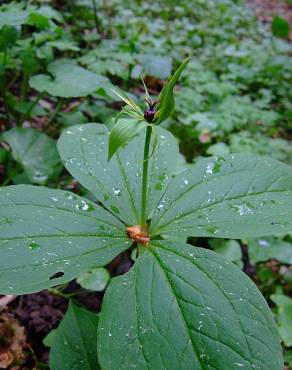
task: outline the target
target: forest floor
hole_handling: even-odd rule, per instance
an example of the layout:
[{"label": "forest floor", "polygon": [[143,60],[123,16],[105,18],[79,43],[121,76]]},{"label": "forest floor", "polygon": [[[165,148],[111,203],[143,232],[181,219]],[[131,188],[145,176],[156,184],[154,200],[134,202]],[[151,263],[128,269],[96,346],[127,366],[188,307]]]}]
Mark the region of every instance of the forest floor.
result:
[{"label": "forest floor", "polygon": [[289,0],[247,0],[248,4],[254,9],[256,15],[260,21],[265,22],[271,22],[274,16],[281,16],[284,18],[292,25],[292,0],[289,5]]}]

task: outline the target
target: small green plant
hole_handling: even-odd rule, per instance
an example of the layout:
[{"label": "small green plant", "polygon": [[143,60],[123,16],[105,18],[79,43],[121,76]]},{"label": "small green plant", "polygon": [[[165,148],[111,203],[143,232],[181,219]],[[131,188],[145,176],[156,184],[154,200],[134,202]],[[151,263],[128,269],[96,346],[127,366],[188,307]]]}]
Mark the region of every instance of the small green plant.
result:
[{"label": "small green plant", "polygon": [[174,86],[187,64],[187,59],[169,80],[155,103],[150,97],[145,86],[147,107],[145,112],[123,92],[116,92],[126,104],[110,132],[105,125],[92,123],[74,126],[64,131],[58,143],[59,153],[68,171],[98,199],[98,204],[69,192],[27,185],[8,186],[0,189],[0,294],[23,294],[37,291],[70,281],[89,269],[108,264],[118,254],[130,248],[136,249],[135,264],[128,273],[112,279],[106,291],[100,316],[96,316],[72,304],[59,328],[46,339],[51,349],[50,365],[52,370],[93,369],[218,369],[279,370],[283,368],[282,350],[273,317],[266,302],[252,281],[233,264],[214,252],[189,245],[187,237],[249,238],[267,235],[283,234],[292,230],[292,171],[290,167],[274,160],[249,154],[230,155],[200,159],[184,171],[179,170],[179,153],[176,141],[170,133],[158,125],[168,118],[174,109]]}]

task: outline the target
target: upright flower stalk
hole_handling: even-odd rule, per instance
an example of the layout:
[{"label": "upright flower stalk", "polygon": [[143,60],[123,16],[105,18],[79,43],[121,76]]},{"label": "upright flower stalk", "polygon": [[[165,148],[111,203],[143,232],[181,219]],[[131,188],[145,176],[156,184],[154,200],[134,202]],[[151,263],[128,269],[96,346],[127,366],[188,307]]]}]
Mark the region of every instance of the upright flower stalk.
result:
[{"label": "upright flower stalk", "polygon": [[[127,229],[128,235],[139,244],[147,245],[148,241],[147,230],[147,208],[148,186],[148,174],[149,160],[155,150],[157,142],[156,126],[160,124],[170,116],[174,109],[175,102],[174,101],[173,90],[175,85],[189,61],[191,58],[187,58],[176,71],[172,77],[170,77],[160,93],[157,100],[152,100],[150,96],[142,76],[142,81],[145,91],[147,109],[143,112],[139,105],[123,91],[117,88],[113,91],[118,97],[126,103],[126,104],[116,118],[115,123],[109,134],[108,160],[110,160],[117,151],[123,146],[129,143],[141,130],[146,129],[146,133],[145,140],[143,158],[142,180],[141,189],[141,210],[139,225],[129,226]],[[153,130],[153,149],[150,155],[150,149],[152,133]]]},{"label": "upright flower stalk", "polygon": [[147,204],[148,182],[148,173],[149,155],[152,129],[150,125],[149,125],[146,130],[145,143],[144,148],[143,163],[142,182],[141,203],[141,226],[146,228],[147,224]]}]

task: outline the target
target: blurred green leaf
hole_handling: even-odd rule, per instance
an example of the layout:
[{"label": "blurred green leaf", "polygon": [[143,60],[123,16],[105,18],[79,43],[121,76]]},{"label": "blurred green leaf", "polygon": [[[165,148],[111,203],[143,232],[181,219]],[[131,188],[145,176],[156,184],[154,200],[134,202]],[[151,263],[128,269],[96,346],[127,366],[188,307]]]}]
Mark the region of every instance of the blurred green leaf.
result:
[{"label": "blurred green leaf", "polygon": [[4,26],[0,31],[0,50],[6,50],[6,48],[14,44],[18,38],[19,36],[19,34],[16,28],[12,26]]},{"label": "blurred green leaf", "polygon": [[275,294],[271,296],[271,300],[277,305],[277,317],[276,315],[280,335],[285,345],[285,346],[290,347],[292,346],[292,299],[289,297],[285,295],[281,294]]},{"label": "blurred green leaf", "polygon": [[20,59],[22,62],[24,72],[30,75],[37,71],[38,65],[38,64],[34,51],[31,49],[25,49],[20,55]]},{"label": "blurred green leaf", "polygon": [[28,24],[33,25],[41,29],[45,29],[49,27],[49,21],[47,17],[39,13],[33,12],[31,12],[28,17],[27,22]]},{"label": "blurred green leaf", "polygon": [[140,79],[141,74],[155,77],[159,79],[166,79],[171,74],[172,66],[172,59],[167,56],[162,56],[150,54],[142,54],[137,56],[138,64],[133,68],[132,73],[132,78],[136,79]]},{"label": "blurred green leaf", "polygon": [[26,101],[21,101],[14,99],[12,100],[13,104],[13,108],[15,111],[23,114],[24,113],[29,112],[28,116],[26,113],[26,117],[31,118],[29,117],[40,116],[44,116],[48,114],[48,111],[44,109],[41,105],[37,104],[34,106],[32,110],[31,111],[32,102]]},{"label": "blurred green leaf", "polygon": [[0,147],[0,164],[4,163],[8,155],[8,152],[4,149]]},{"label": "blurred green leaf", "polygon": [[22,165],[25,173],[33,184],[45,184],[50,178],[58,173],[61,168],[61,164],[55,141],[47,136],[46,134],[40,132],[33,128],[14,128],[2,134],[5,141],[10,145],[14,159]]},{"label": "blurred green leaf", "polygon": [[71,41],[67,40],[57,40],[53,41],[50,41],[46,44],[57,49],[61,51],[80,51],[80,49],[77,44]]},{"label": "blurred green leaf", "polygon": [[9,7],[3,7],[3,5],[0,9],[0,29],[4,26],[13,26],[18,27],[25,23],[29,14],[29,10],[24,10],[19,6],[13,6],[11,3]]},{"label": "blurred green leaf", "polygon": [[93,291],[104,291],[110,279],[110,275],[106,268],[100,267],[96,267],[98,268],[92,268],[78,276],[77,280],[78,284],[80,284],[82,288]]},{"label": "blurred green leaf", "polygon": [[27,5],[25,8],[23,2],[16,3],[12,2],[9,4],[3,4],[0,8],[0,29],[4,26],[13,26],[19,28],[24,24],[29,24],[41,29],[47,28],[49,25],[49,19],[63,19],[59,16],[58,18],[59,13],[50,7],[46,6],[37,7],[33,5]]},{"label": "blurred green leaf", "polygon": [[209,243],[214,250],[228,260],[235,263],[239,268],[243,268],[242,257],[242,253],[240,245],[238,241],[234,240],[210,239]]},{"label": "blurred green leaf", "polygon": [[223,142],[219,142],[217,143],[212,145],[208,148],[207,153],[211,155],[218,156],[222,156],[226,155],[230,153],[230,149],[228,145]]},{"label": "blurred green leaf", "polygon": [[62,125],[67,126],[71,126],[88,122],[88,118],[83,114],[81,110],[75,110],[77,111],[69,112],[60,112],[58,115],[58,122]]},{"label": "blurred green leaf", "polygon": [[[284,352],[284,360],[287,365],[292,368],[292,349],[290,349]],[[291,3],[292,5],[292,0]]]},{"label": "blurred green leaf", "polygon": [[248,240],[248,245],[249,255],[251,263],[263,262],[271,259],[275,259],[285,264],[292,264],[292,244],[284,241],[278,238],[272,237],[266,237],[264,238],[257,238]]},{"label": "blurred green leaf", "polygon": [[33,76],[29,81],[31,87],[40,92],[46,92],[51,95],[59,97],[69,98],[86,96],[96,91],[105,84],[106,78],[97,75],[75,64],[73,60],[64,59],[51,63],[48,67],[48,71],[53,77],[41,74]]},{"label": "blurred green leaf", "polygon": [[274,35],[275,36],[284,38],[288,37],[290,28],[289,25],[288,21],[281,17],[281,16],[277,16],[273,18],[272,25],[272,31]]}]

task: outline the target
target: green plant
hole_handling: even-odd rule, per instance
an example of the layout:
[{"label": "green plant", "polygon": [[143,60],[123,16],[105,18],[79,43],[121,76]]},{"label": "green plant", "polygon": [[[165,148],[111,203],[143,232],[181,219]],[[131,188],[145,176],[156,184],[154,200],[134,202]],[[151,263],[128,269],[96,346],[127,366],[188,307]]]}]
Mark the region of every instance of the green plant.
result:
[{"label": "green plant", "polygon": [[[46,41],[52,41],[60,33],[56,23],[62,21],[62,16],[56,11],[48,6],[43,6],[37,7],[33,5],[29,5],[19,2],[19,4],[13,3],[0,5],[0,63],[1,85],[1,95],[3,100],[6,113],[6,122],[7,126],[13,126],[13,118],[15,118],[19,126],[25,118],[29,118],[38,101],[33,105],[29,103],[29,89],[28,82],[30,77],[39,69],[41,65],[46,59],[41,52],[43,45]],[[14,88],[15,83],[19,83],[19,91]],[[29,28],[35,31],[30,33],[26,30]],[[46,34],[50,34],[50,38],[46,38]],[[47,42],[47,48],[51,47]],[[40,36],[41,42],[38,36]]]},{"label": "green plant", "polygon": [[[0,294],[23,294],[37,291],[68,282],[92,267],[104,266],[121,252],[130,248],[137,248],[137,257],[134,265],[128,273],[112,279],[106,292],[98,325],[98,366],[95,352],[96,340],[92,326],[97,326],[97,317],[73,306],[69,308],[66,318],[49,342],[52,347],[51,369],[65,369],[129,369],[133,367],[140,369],[252,369],[279,370],[283,368],[282,350],[274,320],[266,302],[254,284],[232,263],[214,252],[189,245],[186,241],[189,236],[228,238],[248,238],[266,235],[283,234],[292,230],[291,212],[292,208],[292,171],[290,167],[271,159],[250,154],[241,154],[199,159],[185,171],[178,171],[179,156],[177,144],[173,136],[157,125],[169,117],[174,107],[173,87],[189,60],[186,60],[164,87],[156,102],[152,101],[145,86],[148,107],[145,112],[123,92],[116,92],[126,103],[110,133],[105,126],[93,123],[74,126],[64,131],[58,143],[59,153],[68,171],[98,199],[98,204],[69,192],[27,185],[10,186],[0,189]],[[83,327],[76,336],[76,322],[84,323],[91,333],[87,338]],[[74,327],[70,327],[67,320],[74,320]]]},{"label": "green plant", "polygon": [[288,37],[289,35],[289,22],[287,21],[283,18],[279,16],[277,16],[273,18],[272,27],[272,31],[275,36],[280,37]]}]

